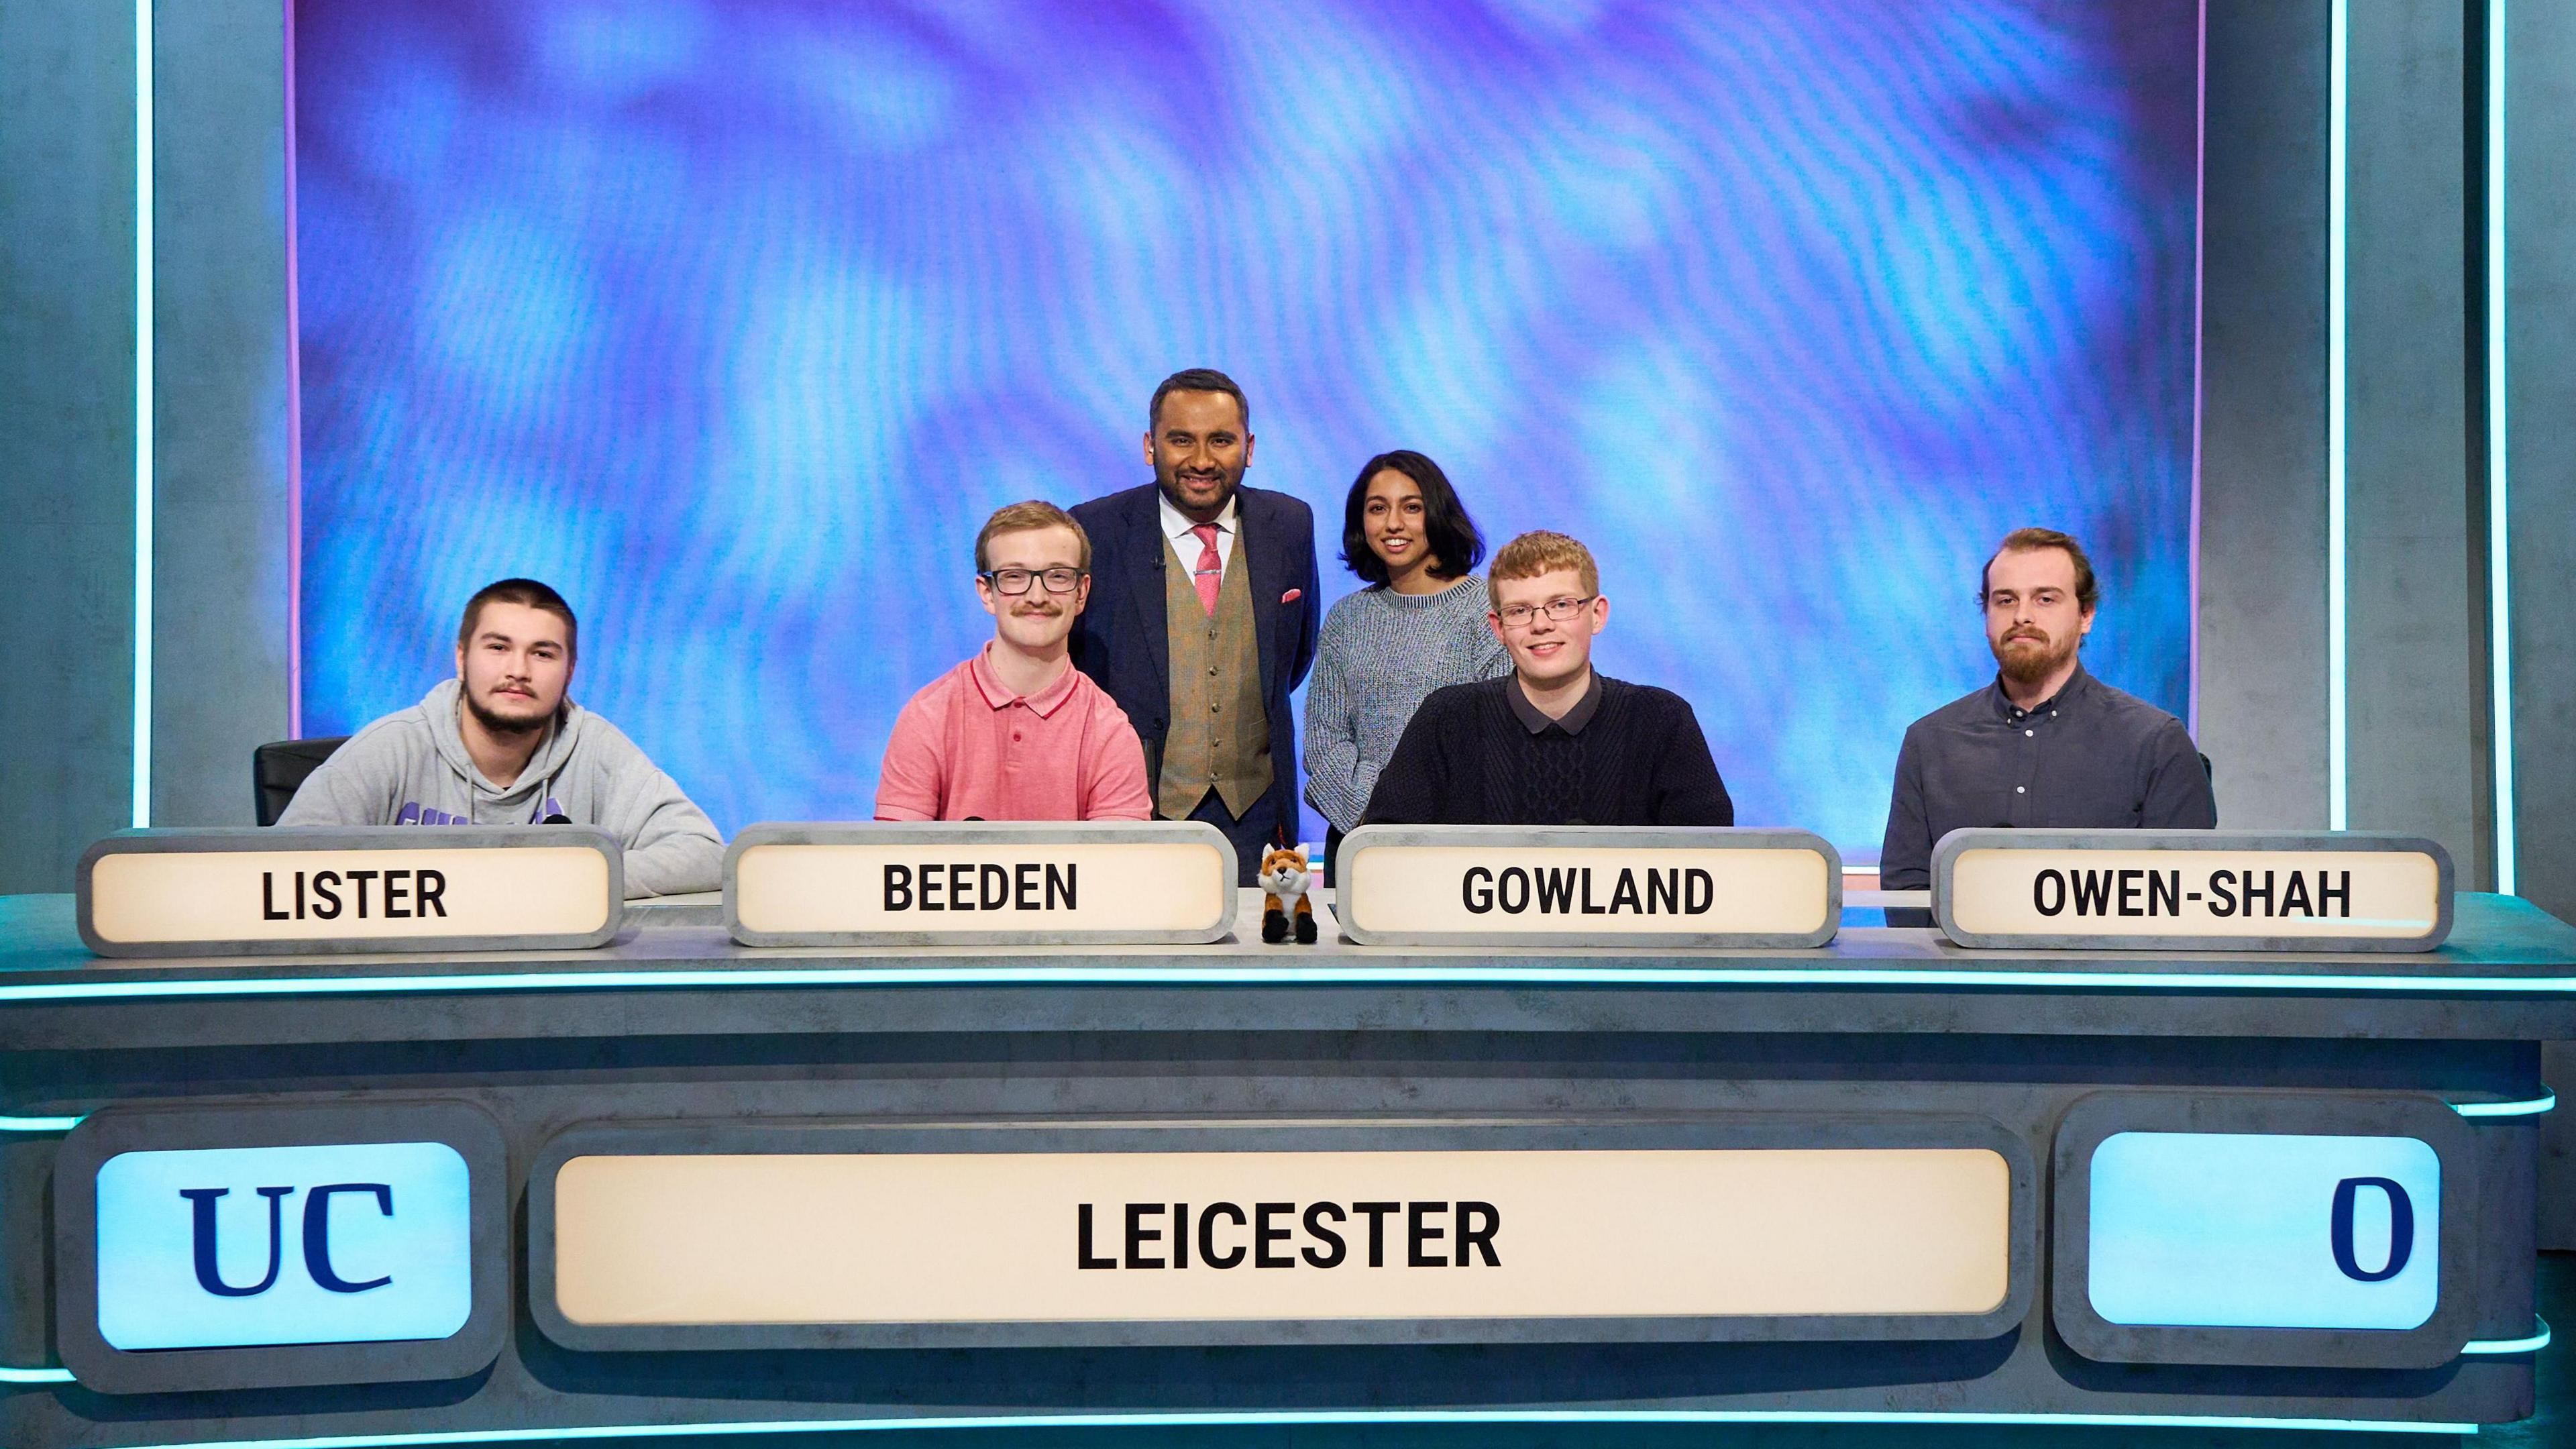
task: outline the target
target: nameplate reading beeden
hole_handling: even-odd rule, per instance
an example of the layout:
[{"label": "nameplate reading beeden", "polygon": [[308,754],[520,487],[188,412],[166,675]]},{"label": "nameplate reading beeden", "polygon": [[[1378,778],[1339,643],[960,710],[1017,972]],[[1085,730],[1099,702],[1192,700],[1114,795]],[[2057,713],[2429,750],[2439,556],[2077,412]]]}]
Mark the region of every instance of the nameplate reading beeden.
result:
[{"label": "nameplate reading beeden", "polygon": [[1586,945],[1799,948],[1823,945],[1836,933],[1841,907],[1841,861],[1831,844],[1806,831],[1772,829],[1451,826],[1364,826],[1344,839],[1337,864],[1339,918],[1346,936],[1365,945]]},{"label": "nameplate reading beeden", "polygon": [[727,852],[724,889],[727,926],[735,940],[752,946],[1006,944],[1202,943],[1222,939],[1235,920],[1237,867],[1231,843],[1212,826],[1196,822],[765,824],[744,829]]},{"label": "nameplate reading beeden", "polygon": [[375,951],[425,947],[453,950],[586,948],[613,938],[622,920],[622,854],[613,838],[591,826],[559,825],[286,829],[223,828],[125,831],[99,842],[82,858],[77,877],[78,929],[92,952],[119,957]]},{"label": "nameplate reading beeden", "polygon": [[1974,829],[1950,832],[1936,847],[1932,869],[1934,912],[1945,934],[1961,946],[2261,951],[2431,951],[2443,943],[2452,923],[2453,867],[2440,844],[2416,837],[2354,833]]}]

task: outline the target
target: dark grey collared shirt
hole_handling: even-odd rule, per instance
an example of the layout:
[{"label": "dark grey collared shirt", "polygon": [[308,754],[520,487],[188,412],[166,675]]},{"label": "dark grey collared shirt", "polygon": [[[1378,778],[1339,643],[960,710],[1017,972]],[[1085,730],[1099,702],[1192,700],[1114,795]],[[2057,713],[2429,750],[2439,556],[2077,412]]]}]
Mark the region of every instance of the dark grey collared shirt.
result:
[{"label": "dark grey collared shirt", "polygon": [[2056,697],[2026,712],[2012,705],[1998,681],[1915,722],[1903,738],[1880,864],[1882,889],[1928,889],[1932,849],[1944,833],[1966,827],[2215,829],[2216,811],[2208,774],[2180,720],[2157,707],[2094,679],[2080,667]]},{"label": "dark grey collared shirt", "polygon": [[1516,675],[1511,675],[1503,693],[1513,714],[1532,736],[1539,736],[1553,727],[1570,736],[1579,735],[1597,712],[1602,691],[1599,674],[1594,672],[1585,693],[1562,718],[1550,718],[1528,699]]}]

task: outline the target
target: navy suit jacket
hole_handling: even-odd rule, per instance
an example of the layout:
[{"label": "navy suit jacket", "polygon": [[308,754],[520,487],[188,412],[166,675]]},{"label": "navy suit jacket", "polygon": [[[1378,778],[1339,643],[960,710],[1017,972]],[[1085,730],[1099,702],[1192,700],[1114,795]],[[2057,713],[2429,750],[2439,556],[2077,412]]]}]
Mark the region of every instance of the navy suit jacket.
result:
[{"label": "navy suit jacket", "polygon": [[[1116,701],[1140,736],[1145,751],[1149,789],[1154,788],[1170,723],[1169,641],[1164,572],[1169,552],[1161,528],[1158,485],[1149,482],[1071,508],[1092,543],[1094,583],[1088,606],[1076,620],[1070,643],[1072,661]],[[1321,614],[1312,510],[1305,502],[1283,493],[1240,486],[1236,498],[1241,551],[1238,566],[1248,568],[1262,695],[1269,725],[1274,778],[1270,795],[1293,840],[1297,835],[1299,774],[1290,694],[1306,678],[1316,650]]]}]

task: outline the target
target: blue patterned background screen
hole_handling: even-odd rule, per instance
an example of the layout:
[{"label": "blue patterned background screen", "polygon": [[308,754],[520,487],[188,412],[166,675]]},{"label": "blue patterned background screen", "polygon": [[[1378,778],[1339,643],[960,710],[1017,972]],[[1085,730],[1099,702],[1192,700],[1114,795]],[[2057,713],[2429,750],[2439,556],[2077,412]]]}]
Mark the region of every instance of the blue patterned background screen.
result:
[{"label": "blue patterned background screen", "polygon": [[583,616],[576,697],[625,728],[730,830],[757,819],[864,818],[900,703],[989,634],[970,587],[972,535],[990,508],[1031,495],[1068,503],[1148,479],[1138,448],[1153,383],[1184,365],[1222,366],[1248,389],[1259,450],[1249,479],[1315,505],[1330,598],[1355,584],[1336,562],[1341,495],[1370,454],[1410,446],[1445,465],[1492,543],[1529,527],[1562,527],[1595,547],[1616,612],[1599,654],[1608,673],[1676,688],[1694,703],[1747,824],[1801,824],[1874,859],[1896,747],[1908,721],[1992,677],[1973,594],[1981,558],[2008,528],[2044,521],[2092,545],[2106,600],[2086,656],[2098,675],[2180,713],[2189,693],[2196,284],[2197,0],[1348,3],[1149,0],[299,0],[295,12],[303,473],[304,732],[336,734],[413,701],[447,671],[458,607],[480,583],[522,573],[557,584]]}]

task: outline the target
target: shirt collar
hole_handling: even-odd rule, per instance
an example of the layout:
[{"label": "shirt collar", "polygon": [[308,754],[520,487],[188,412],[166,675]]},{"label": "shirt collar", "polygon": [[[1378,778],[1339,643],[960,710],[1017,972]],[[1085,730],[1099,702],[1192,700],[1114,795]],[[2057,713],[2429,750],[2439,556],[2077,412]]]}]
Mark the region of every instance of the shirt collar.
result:
[{"label": "shirt collar", "polygon": [[1078,670],[1069,666],[1055,682],[1034,696],[1021,696],[1011,693],[994,672],[988,658],[994,643],[988,640],[971,662],[970,672],[985,703],[992,709],[998,711],[1021,703],[1042,718],[1050,717],[1070,699],[1076,688]]},{"label": "shirt collar", "polygon": [[[1198,525],[1178,509],[1158,487],[1157,498],[1161,526],[1165,535],[1177,548],[1185,541],[1194,541],[1193,529]],[[1221,539],[1236,532],[1239,494],[1229,498],[1219,516],[1213,521]]]},{"label": "shirt collar", "polygon": [[1552,719],[1537,708],[1526,696],[1516,674],[1507,677],[1506,698],[1514,714],[1531,736],[1539,736],[1553,726],[1570,736],[1579,734],[1597,712],[1602,691],[1600,674],[1595,670],[1583,695],[1561,719]]},{"label": "shirt collar", "polygon": [[1991,687],[1992,697],[1999,717],[2010,723],[2018,723],[2024,719],[2039,716],[2054,717],[2061,709],[2074,707],[2086,697],[2089,691],[2090,677],[2079,662],[2074,672],[2055,695],[2026,711],[2015,706],[2005,692],[2000,673]]}]

